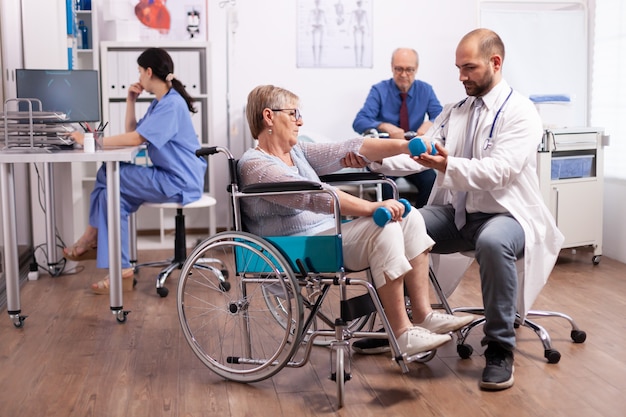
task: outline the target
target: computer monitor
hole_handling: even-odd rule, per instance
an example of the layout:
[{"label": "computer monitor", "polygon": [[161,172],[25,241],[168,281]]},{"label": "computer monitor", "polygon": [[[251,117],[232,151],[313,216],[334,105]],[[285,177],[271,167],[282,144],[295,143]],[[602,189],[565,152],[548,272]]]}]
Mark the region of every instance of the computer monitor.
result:
[{"label": "computer monitor", "polygon": [[[16,69],[16,80],[17,98],[35,98],[40,100],[42,104],[42,111],[51,111],[64,113],[68,117],[67,122],[96,122],[101,120],[100,113],[99,77],[97,70],[51,70],[29,69]],[[28,104],[20,104],[20,110],[28,110]]]}]

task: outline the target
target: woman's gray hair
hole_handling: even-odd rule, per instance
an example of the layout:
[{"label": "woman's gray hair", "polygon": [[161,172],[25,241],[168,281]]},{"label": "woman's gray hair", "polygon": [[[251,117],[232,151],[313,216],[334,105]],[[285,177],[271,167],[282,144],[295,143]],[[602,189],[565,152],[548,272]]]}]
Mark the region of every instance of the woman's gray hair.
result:
[{"label": "woman's gray hair", "polygon": [[262,85],[254,88],[248,95],[246,110],[246,116],[252,137],[256,140],[265,127],[263,116],[263,110],[267,108],[272,109],[281,109],[290,103],[299,101],[299,97],[290,91],[283,88],[270,85]]}]

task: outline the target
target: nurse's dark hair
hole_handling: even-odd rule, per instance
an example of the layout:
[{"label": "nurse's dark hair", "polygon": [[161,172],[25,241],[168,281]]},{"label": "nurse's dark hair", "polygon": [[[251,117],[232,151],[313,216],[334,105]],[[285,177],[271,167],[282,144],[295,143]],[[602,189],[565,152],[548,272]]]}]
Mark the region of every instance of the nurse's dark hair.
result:
[{"label": "nurse's dark hair", "polygon": [[[196,113],[197,111],[193,104],[193,99],[185,89],[181,81],[176,78],[175,77],[173,60],[167,51],[161,48],[147,48],[138,58],[136,63],[144,69],[151,68],[153,75],[167,83],[171,82],[172,87],[181,95],[186,102],[190,112]],[[174,78],[168,81],[167,78],[169,74],[174,75]]]}]

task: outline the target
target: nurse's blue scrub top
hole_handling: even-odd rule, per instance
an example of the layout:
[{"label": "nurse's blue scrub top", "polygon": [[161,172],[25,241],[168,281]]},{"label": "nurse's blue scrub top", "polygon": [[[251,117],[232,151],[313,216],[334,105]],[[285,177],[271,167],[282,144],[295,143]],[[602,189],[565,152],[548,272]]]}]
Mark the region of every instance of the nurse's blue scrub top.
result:
[{"label": "nurse's blue scrub top", "polygon": [[201,198],[204,182],[204,176],[207,164],[206,159],[195,156],[195,151],[201,146],[193,127],[186,102],[183,98],[175,89],[171,88],[160,100],[153,100],[146,113],[138,122],[136,130],[148,143],[147,147],[149,156],[155,170],[153,179],[169,198],[177,194],[182,194],[182,203],[186,204]]}]

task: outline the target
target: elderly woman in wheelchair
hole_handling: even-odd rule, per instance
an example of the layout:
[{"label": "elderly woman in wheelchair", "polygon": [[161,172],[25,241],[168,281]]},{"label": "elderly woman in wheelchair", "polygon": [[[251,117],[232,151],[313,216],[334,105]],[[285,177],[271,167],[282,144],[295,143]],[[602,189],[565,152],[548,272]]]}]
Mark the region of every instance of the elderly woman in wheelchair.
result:
[{"label": "elderly woman in wheelchair", "polygon": [[[428,275],[429,251],[434,243],[426,232],[423,218],[417,210],[406,210],[401,202],[392,199],[380,202],[367,201],[335,188],[338,197],[341,216],[358,217],[341,225],[343,257],[346,269],[355,270],[370,268],[373,282],[387,318],[402,354],[408,356],[432,350],[451,340],[450,332],[457,330],[472,321],[472,316],[454,316],[433,311],[430,304]],[[258,142],[257,148],[247,150],[238,163],[239,180],[242,187],[253,184],[306,180],[320,182],[320,176],[343,169],[342,158],[355,153],[371,161],[402,153],[409,153],[408,142],[404,140],[380,140],[362,137],[335,143],[298,143],[298,132],[303,123],[298,97],[288,90],[270,85],[255,87],[249,94],[246,112],[252,135]],[[243,222],[251,233],[263,236],[322,235],[335,233],[334,207],[329,194],[309,194],[305,193],[266,197],[261,196],[242,199],[241,205]],[[379,207],[385,207],[392,221],[382,228],[370,218]],[[405,303],[405,290],[411,302],[412,317],[408,315]]]}]

